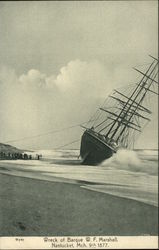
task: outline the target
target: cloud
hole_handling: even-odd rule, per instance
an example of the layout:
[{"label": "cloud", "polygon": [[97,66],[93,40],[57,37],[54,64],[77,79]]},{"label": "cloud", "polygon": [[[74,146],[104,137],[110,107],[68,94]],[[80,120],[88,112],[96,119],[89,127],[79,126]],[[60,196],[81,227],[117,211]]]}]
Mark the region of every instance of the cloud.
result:
[{"label": "cloud", "polygon": [[22,84],[27,85],[31,85],[41,87],[45,84],[45,78],[46,78],[45,74],[43,74],[39,71],[34,69],[30,69],[32,70],[29,70],[27,74],[24,74],[19,77],[19,80]]},{"label": "cloud", "polygon": [[70,61],[67,65],[61,68],[60,72],[57,76],[55,80],[55,84],[59,87],[61,91],[73,91],[73,93],[75,93],[79,95],[81,93],[84,97],[86,94],[87,98],[89,92],[89,96],[97,97],[98,96],[103,97],[103,94],[106,89],[109,90],[111,85],[109,81],[107,81],[109,78],[109,74],[106,70],[102,64],[97,61],[87,62],[86,61],[74,60],[75,61]]},{"label": "cloud", "polygon": [[55,78],[53,75],[49,77],[48,77],[44,74],[40,72],[41,71],[34,69],[32,69],[28,71],[27,74],[22,74],[19,78],[19,82],[23,85],[27,87],[42,88],[49,87],[53,87]]},{"label": "cloud", "polygon": [[62,67],[57,75],[52,75],[48,76],[36,69],[29,70],[26,74],[22,74],[18,79],[19,83],[26,87],[33,88],[50,88],[54,89],[56,88],[62,93],[73,93],[77,95],[82,94],[84,96],[88,96],[88,91],[90,96],[94,97],[99,96],[103,96],[106,89],[111,91],[112,85],[112,80],[110,83],[110,77],[109,72],[107,72],[103,65],[97,61],[88,62],[77,59],[69,62],[67,65]]}]

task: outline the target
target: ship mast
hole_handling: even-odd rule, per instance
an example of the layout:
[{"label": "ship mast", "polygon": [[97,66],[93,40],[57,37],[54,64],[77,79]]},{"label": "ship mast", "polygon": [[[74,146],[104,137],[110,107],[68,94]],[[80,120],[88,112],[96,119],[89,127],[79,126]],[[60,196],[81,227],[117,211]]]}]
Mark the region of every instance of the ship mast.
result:
[{"label": "ship mast", "polygon": [[[144,99],[151,86],[153,82],[157,83],[158,82],[153,79],[149,78],[149,76],[146,77],[152,81],[148,84],[150,85],[146,88],[145,87],[145,83],[146,85],[147,81],[142,83],[144,84],[142,85],[140,90],[137,96],[135,97],[137,98],[143,89],[145,91],[134,111],[134,113],[132,113],[128,119],[127,123],[129,123],[132,118],[133,117],[135,112],[137,111],[138,107],[142,102]],[[125,125],[122,130],[120,134],[117,139],[117,143],[120,137],[121,137],[124,132],[126,128],[126,125]],[[154,68],[154,71],[158,65],[158,61]],[[154,75],[154,79],[156,77],[158,72]]]},{"label": "ship mast", "polygon": [[[106,112],[115,116],[115,118],[109,117],[108,118],[112,120],[113,120],[113,122],[111,126],[106,135],[107,138],[109,136],[110,139],[113,139],[116,134],[121,126],[122,125],[123,127],[116,140],[118,143],[118,141],[121,137],[127,127],[138,131],[141,132],[140,130],[135,127],[140,127],[139,125],[135,124],[132,120],[133,116],[137,116],[144,119],[149,120],[151,120],[150,119],[137,112],[138,110],[144,112],[151,113],[151,111],[140,104],[143,102],[143,101],[148,91],[153,92],[151,93],[157,94],[157,93],[149,89],[153,83],[159,83],[155,80],[155,76],[156,78],[158,72],[154,74],[155,71],[158,65],[158,61],[157,59],[153,57],[153,61],[145,73],[142,72],[137,69],[134,69],[143,75],[143,77],[142,78],[133,92],[130,97],[128,97],[116,90],[114,91],[127,99],[127,101],[123,101],[116,97],[112,96],[110,96],[110,97],[119,101],[122,106],[120,113],[118,115],[105,109],[101,108],[100,109]],[[109,135],[112,133],[111,138]],[[116,124],[116,128],[114,130],[114,128]]]}]

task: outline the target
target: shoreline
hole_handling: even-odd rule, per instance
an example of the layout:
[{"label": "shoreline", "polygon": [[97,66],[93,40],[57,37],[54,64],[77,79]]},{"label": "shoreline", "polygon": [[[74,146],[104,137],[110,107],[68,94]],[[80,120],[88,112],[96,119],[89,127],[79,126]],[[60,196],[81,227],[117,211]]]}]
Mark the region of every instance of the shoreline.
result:
[{"label": "shoreline", "polygon": [[4,174],[0,174],[0,202],[1,206],[0,213],[0,236],[69,236],[100,235],[134,236],[141,235],[158,235],[157,224],[158,208],[153,206],[145,204],[141,202],[125,198],[122,198],[105,193],[101,193],[85,189],[80,187],[80,183],[66,183],[34,179]]},{"label": "shoreline", "polygon": [[[30,171],[31,172],[29,172],[25,170],[20,170],[22,171],[18,171],[19,175],[18,175],[14,173],[9,173],[0,171],[0,174],[10,176],[29,179],[34,180],[42,181],[59,183],[68,184],[78,185],[81,188],[83,188],[89,191],[94,192],[101,193],[119,198],[143,203],[143,204],[158,208],[158,204],[149,203],[149,204],[143,200],[143,201],[127,197],[121,196],[114,194],[110,194],[110,193],[95,189],[94,187],[90,187],[86,185],[91,185],[95,186],[99,184],[100,185],[107,186],[112,185],[113,187],[113,184],[100,183],[96,182],[87,181],[71,179],[66,178],[62,177],[55,177],[43,176],[43,179],[41,175],[40,174],[38,178],[38,173]],[[20,176],[20,172],[24,172],[27,173],[28,176],[21,175]],[[33,175],[35,176],[29,176],[30,175],[28,174]],[[116,186],[122,186],[120,184]],[[36,173],[36,177],[34,174]]]},{"label": "shoreline", "polygon": [[[28,164],[28,162],[24,163],[16,162],[6,162],[0,162],[0,173],[3,174],[14,176],[40,180],[44,181],[55,182],[67,183],[79,185],[83,188],[85,188],[91,191],[103,193],[112,195],[112,196],[124,198],[130,200],[134,200],[146,204],[158,207],[157,184],[151,183],[148,182],[144,188],[140,189],[140,186],[136,185],[136,181],[133,181],[133,184],[131,184],[131,188],[129,188],[129,184],[126,179],[127,186],[124,182],[111,183],[111,179],[107,181],[103,180],[97,178],[95,182],[92,177],[92,180],[87,176],[89,178],[79,178],[79,176],[72,177],[68,177],[65,169],[64,174],[60,171],[59,174],[56,168],[55,172],[51,170],[49,165],[31,165],[34,163]],[[138,186],[139,190],[135,189],[135,184],[138,189]],[[144,184],[142,179],[142,186]],[[145,179],[146,183],[147,181],[147,179]],[[153,186],[153,190],[152,188],[151,184]],[[65,168],[65,165],[62,166]],[[130,176],[129,179],[131,182]],[[115,173],[111,173],[112,175]],[[57,166],[54,167],[57,168]],[[87,174],[87,170],[86,173]]]}]

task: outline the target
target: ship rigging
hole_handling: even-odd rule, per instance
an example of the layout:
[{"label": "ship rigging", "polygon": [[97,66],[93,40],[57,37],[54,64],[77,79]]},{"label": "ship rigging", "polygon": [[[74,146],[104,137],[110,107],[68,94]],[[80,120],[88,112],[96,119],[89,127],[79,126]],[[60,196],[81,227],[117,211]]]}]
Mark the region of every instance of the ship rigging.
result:
[{"label": "ship rigging", "polygon": [[150,120],[151,110],[144,105],[145,100],[149,93],[156,95],[158,95],[158,59],[150,56],[153,60],[149,66],[145,73],[138,69],[134,68],[142,77],[137,84],[133,84],[131,88],[128,87],[122,92],[118,90],[114,90],[112,94],[108,96],[103,106],[98,110],[93,117],[94,122],[90,125],[86,127],[81,139],[81,144],[80,153],[82,160],[82,164],[92,165],[96,165],[113,155],[113,153],[116,153],[119,148],[130,148],[134,145],[135,135],[142,132],[145,126]]}]

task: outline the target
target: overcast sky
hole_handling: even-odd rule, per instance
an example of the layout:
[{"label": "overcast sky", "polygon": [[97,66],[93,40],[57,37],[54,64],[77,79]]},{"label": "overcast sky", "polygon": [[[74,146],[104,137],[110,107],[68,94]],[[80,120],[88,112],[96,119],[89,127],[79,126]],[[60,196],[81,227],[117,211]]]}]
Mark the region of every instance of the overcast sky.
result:
[{"label": "overcast sky", "polygon": [[[135,82],[139,75],[131,69],[135,66],[139,66],[151,62],[150,54],[154,56],[158,56],[158,24],[157,1],[58,1],[25,1],[1,2],[0,1],[0,113],[1,117],[0,130],[0,141],[3,142],[48,132],[88,120],[92,114],[110,92],[114,88]],[[71,141],[80,138],[82,131],[79,127],[60,133],[11,143],[16,146],[29,149],[45,149],[54,148]],[[135,146],[151,148],[157,147],[157,100],[154,99],[152,122],[145,130]],[[79,147],[78,142],[74,147]]]}]

